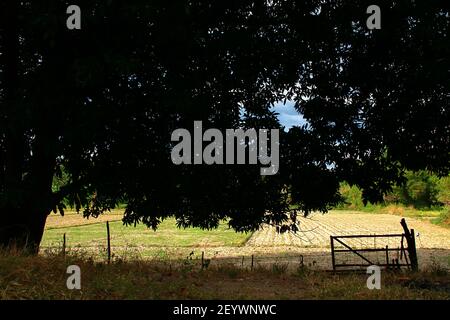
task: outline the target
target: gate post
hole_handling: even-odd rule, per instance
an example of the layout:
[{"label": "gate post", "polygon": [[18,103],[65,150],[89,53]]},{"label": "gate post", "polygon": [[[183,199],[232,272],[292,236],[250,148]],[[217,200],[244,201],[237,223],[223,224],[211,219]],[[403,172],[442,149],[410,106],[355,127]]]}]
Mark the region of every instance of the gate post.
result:
[{"label": "gate post", "polygon": [[414,229],[409,230],[405,220],[403,217],[400,222],[404,230],[405,236],[408,246],[408,251],[411,264],[411,269],[414,271],[418,271],[418,263],[416,247],[415,240],[415,236]]},{"label": "gate post", "polygon": [[412,256],[410,260],[411,260],[411,266],[413,271],[418,271],[418,261],[416,248],[415,235],[414,229],[411,229],[411,245],[412,243],[411,249],[411,253],[410,253]]},{"label": "gate post", "polygon": [[336,271],[335,263],[335,259],[334,244],[334,237],[332,236],[330,236],[331,256],[332,254],[332,263],[333,271]]}]

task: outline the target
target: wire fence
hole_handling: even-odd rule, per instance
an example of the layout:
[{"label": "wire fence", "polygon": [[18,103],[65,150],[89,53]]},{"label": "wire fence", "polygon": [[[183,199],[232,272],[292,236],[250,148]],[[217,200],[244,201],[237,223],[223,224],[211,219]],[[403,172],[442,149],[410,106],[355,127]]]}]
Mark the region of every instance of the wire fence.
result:
[{"label": "wire fence", "polygon": [[[80,244],[71,244],[71,234],[61,234],[61,240],[53,242],[41,247],[41,251],[45,254],[63,254],[86,255],[100,261],[141,260],[148,260],[158,263],[177,265],[196,265],[201,268],[212,267],[232,266],[250,270],[254,270],[259,268],[284,269],[294,270],[300,267],[304,267],[315,270],[333,270],[332,254],[330,246],[317,248],[297,247],[289,253],[279,248],[274,252],[271,247],[233,247],[227,251],[213,246],[197,247],[181,247],[138,245],[132,235],[119,229],[109,233],[107,226],[102,234],[94,234],[86,237],[90,239]],[[386,262],[386,252],[380,249],[389,248],[389,257],[387,261],[398,259],[400,261],[407,259],[402,251],[402,244],[398,237],[380,237],[374,234],[373,237],[347,238],[345,244],[354,249],[374,249],[373,253],[367,250],[363,255],[374,264],[382,264]],[[352,266],[361,263],[361,258],[337,241],[334,248],[335,252],[335,264]],[[435,257],[432,251],[419,250],[418,255],[422,267],[429,264],[438,264],[442,268],[449,270],[450,262],[441,257]]]}]

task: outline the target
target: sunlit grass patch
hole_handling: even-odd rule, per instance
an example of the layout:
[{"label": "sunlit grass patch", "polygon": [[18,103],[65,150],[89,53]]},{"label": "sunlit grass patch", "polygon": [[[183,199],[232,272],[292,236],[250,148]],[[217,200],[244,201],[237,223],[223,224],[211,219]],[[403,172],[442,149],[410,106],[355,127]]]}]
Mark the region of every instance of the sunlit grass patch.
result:
[{"label": "sunlit grass patch", "polygon": [[[181,229],[176,226],[175,219],[165,219],[155,232],[144,225],[140,224],[136,226],[124,226],[121,221],[110,222],[111,244],[114,247],[205,247],[232,246],[239,246],[244,244],[251,234],[249,233],[237,233],[225,223],[220,224],[218,228],[213,230],[203,230],[199,228],[191,228]],[[41,247],[55,246],[60,245],[65,232],[68,247],[101,247],[106,245],[106,223],[97,223],[88,225],[50,229],[45,231]]]}]

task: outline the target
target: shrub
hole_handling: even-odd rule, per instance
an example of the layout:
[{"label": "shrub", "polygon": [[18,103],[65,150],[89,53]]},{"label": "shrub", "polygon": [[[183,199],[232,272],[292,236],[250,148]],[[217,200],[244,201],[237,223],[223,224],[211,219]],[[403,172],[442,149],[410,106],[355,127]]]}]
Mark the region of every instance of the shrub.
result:
[{"label": "shrub", "polygon": [[450,206],[450,176],[446,176],[448,177],[441,178],[438,183],[438,192],[437,199],[444,204],[448,206]]},{"label": "shrub", "polygon": [[407,182],[399,188],[397,190],[399,198],[401,203],[408,206],[411,205],[418,209],[425,208],[429,208],[438,203],[437,194],[438,196],[438,186],[439,180],[436,176],[432,175],[427,172],[422,170],[416,172],[408,171],[406,174]]},{"label": "shrub", "polygon": [[340,184],[340,193],[344,200],[344,203],[340,204],[339,206],[340,208],[357,209],[362,209],[364,206],[362,199],[362,192],[356,185],[350,186],[348,183],[344,182]]},{"label": "shrub", "polygon": [[439,216],[440,217],[438,217],[432,221],[433,223],[438,224],[444,226],[450,227],[450,207],[447,207],[443,210],[442,210]]}]

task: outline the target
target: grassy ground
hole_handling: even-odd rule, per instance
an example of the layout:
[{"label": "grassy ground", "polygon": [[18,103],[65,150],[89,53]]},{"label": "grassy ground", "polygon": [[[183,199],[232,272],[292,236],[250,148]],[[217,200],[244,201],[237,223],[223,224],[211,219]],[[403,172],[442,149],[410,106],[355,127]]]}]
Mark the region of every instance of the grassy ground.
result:
[{"label": "grassy ground", "polygon": [[349,213],[350,212],[358,213],[362,212],[367,213],[396,215],[404,217],[410,217],[418,219],[422,219],[427,220],[434,224],[447,228],[450,228],[450,210],[449,206],[440,208],[424,210],[419,210],[412,207],[407,207],[399,205],[395,205],[391,204],[386,206],[380,205],[372,205],[370,204],[365,207],[364,206],[353,208],[351,206],[338,208],[332,211]]},{"label": "grassy ground", "polygon": [[[289,273],[283,265],[274,265],[265,269],[245,270],[230,266],[224,266],[202,270],[186,261],[179,267],[142,261],[118,262],[110,264],[97,263],[87,257],[73,256],[28,257],[0,254],[0,299],[450,299],[450,278],[443,270],[432,270],[415,274],[398,274],[382,272],[382,290],[370,290],[366,287],[367,275],[347,274],[334,275],[326,272],[312,272],[307,269],[301,269]],[[68,290],[66,286],[67,276],[66,267],[75,264],[81,268],[81,290]]]},{"label": "grassy ground", "polygon": [[368,205],[365,207],[352,208],[351,206],[334,209],[335,212],[343,211],[348,212],[352,211],[356,213],[361,212],[367,213],[382,214],[388,214],[402,216],[406,217],[423,218],[435,218],[439,216],[442,210],[419,210],[412,207],[408,207],[397,205],[391,205],[393,204],[385,206],[379,205]]},{"label": "grassy ground", "polygon": [[436,218],[432,219],[432,223],[448,228],[450,228],[450,208],[446,208],[446,209],[441,211],[439,216]]},{"label": "grassy ground", "polygon": [[[250,270],[248,260],[243,268],[227,261],[215,264],[213,259],[205,270],[201,270],[198,254],[186,257],[193,247],[210,247],[213,251],[223,247],[233,248],[243,255],[243,245],[251,234],[237,234],[223,223],[218,230],[208,231],[192,228],[184,230],[176,228],[174,219],[164,221],[156,233],[141,225],[125,228],[120,220],[122,212],[114,212],[99,219],[84,220],[80,215],[70,213],[62,218],[55,216],[47,226],[42,246],[56,246],[55,250],[49,250],[37,257],[25,257],[17,254],[9,255],[0,253],[0,299],[450,299],[450,275],[437,264],[416,274],[382,272],[382,290],[369,290],[366,286],[367,274],[335,274],[305,268],[299,269],[297,259],[295,265],[277,261],[261,265],[256,262],[254,270]],[[182,256],[158,256],[154,259],[143,259],[130,255],[115,257],[110,265],[105,263],[106,230],[105,219],[110,221],[112,241],[115,247],[151,246],[165,253],[168,247],[174,250],[186,250]],[[82,290],[67,290],[66,285],[67,276],[66,267],[75,264],[81,267]],[[69,247],[102,248],[102,252],[72,250],[65,258],[59,255],[62,236],[65,232]],[[206,258],[215,258],[209,252]],[[267,248],[263,247],[265,255]]]},{"label": "grassy ground", "polygon": [[[189,256],[195,259],[200,259],[203,251],[206,259],[213,258],[212,265],[226,257],[241,265],[240,259],[244,256],[247,264],[252,255],[257,259],[263,260],[270,255],[269,263],[276,257],[292,256],[296,263],[302,254],[306,263],[316,262],[315,267],[325,269],[330,269],[329,247],[330,235],[354,234],[391,233],[401,232],[399,215],[414,216],[414,220],[407,218],[411,228],[420,231],[421,237],[417,239],[419,248],[448,248],[448,230],[433,226],[429,221],[438,217],[419,218],[410,211],[379,215],[375,216],[376,212],[367,213],[359,211],[343,210],[334,210],[324,215],[319,214],[311,215],[310,219],[299,218],[302,230],[313,230],[305,233],[276,235],[274,228],[265,228],[252,234],[234,233],[224,222],[218,230],[207,231],[196,228],[182,229],[177,228],[173,219],[165,220],[156,232],[142,225],[125,227],[120,220],[123,213],[122,209],[111,212],[96,219],[85,219],[80,215],[70,211],[63,217],[51,215],[47,224],[41,248],[43,253],[61,253],[63,234],[66,234],[67,243],[66,247],[69,252],[95,254],[98,260],[106,261],[107,257],[106,220],[110,221],[112,254],[113,260],[134,259],[180,259]],[[425,252],[425,256],[421,256],[421,264],[428,264],[430,254],[440,261],[444,259],[447,266],[448,254],[445,250]],[[313,252],[305,249],[310,247],[315,248]]]},{"label": "grassy ground", "polygon": [[[208,231],[197,228],[193,228],[181,229],[177,228],[174,219],[167,219],[161,223],[156,232],[141,224],[135,227],[131,226],[124,226],[121,221],[110,222],[111,241],[113,242],[115,247],[134,247],[138,246],[151,247],[193,247],[238,246],[244,244],[251,234],[249,233],[237,233],[228,227],[226,223],[221,224],[218,229]],[[59,246],[65,232],[67,239],[67,245],[71,247],[91,247],[104,246],[106,243],[106,227],[105,223],[93,223],[88,225],[55,228],[55,227],[50,228],[45,231],[42,243],[42,247]]]}]

